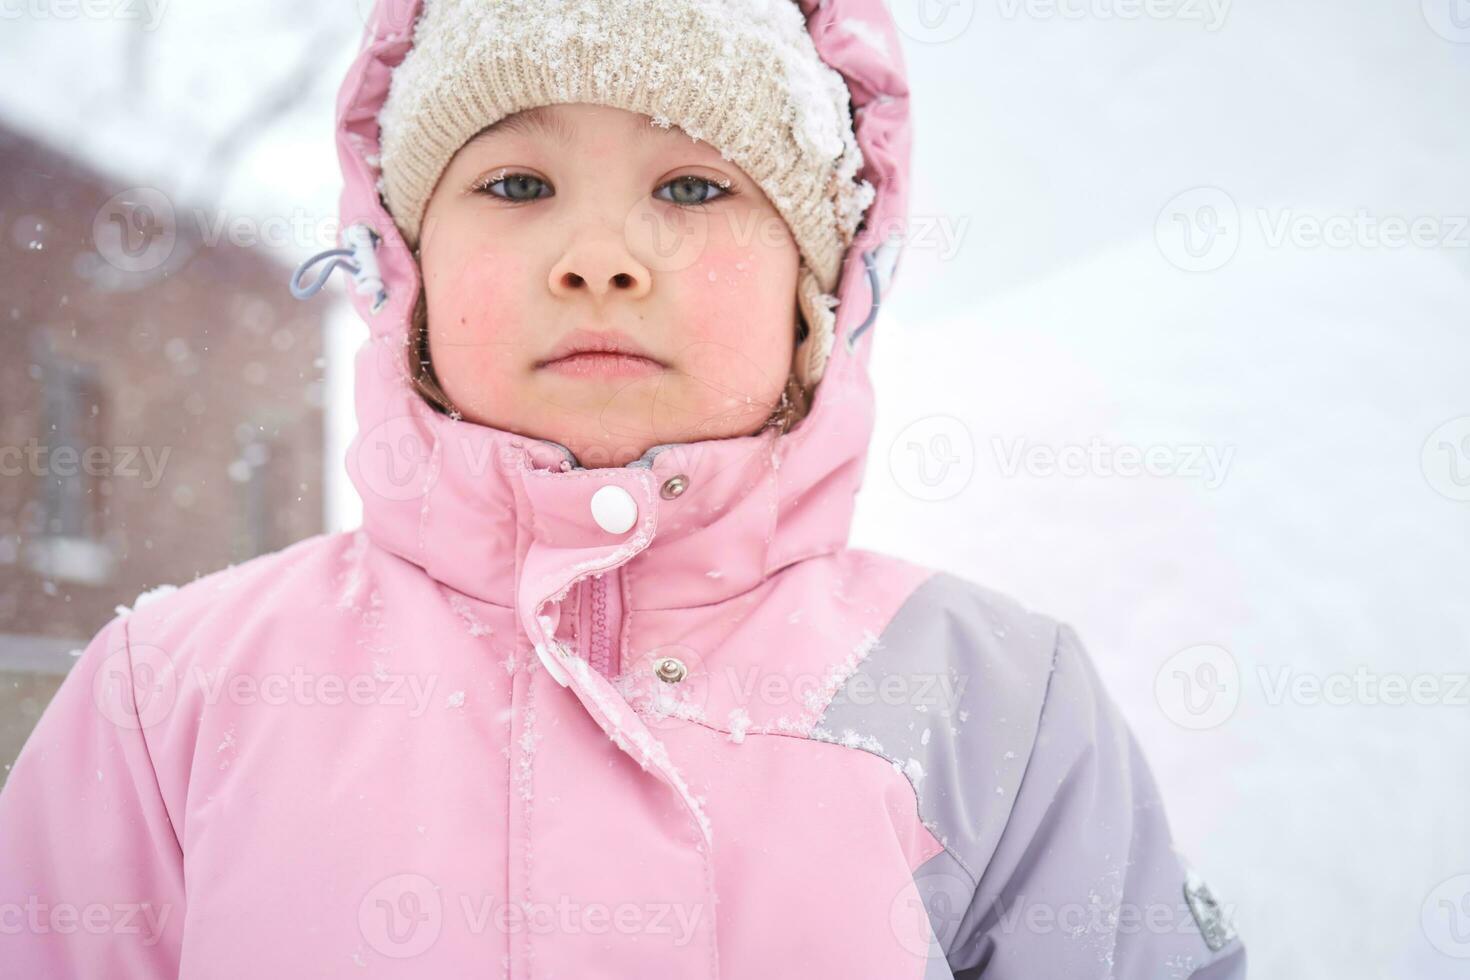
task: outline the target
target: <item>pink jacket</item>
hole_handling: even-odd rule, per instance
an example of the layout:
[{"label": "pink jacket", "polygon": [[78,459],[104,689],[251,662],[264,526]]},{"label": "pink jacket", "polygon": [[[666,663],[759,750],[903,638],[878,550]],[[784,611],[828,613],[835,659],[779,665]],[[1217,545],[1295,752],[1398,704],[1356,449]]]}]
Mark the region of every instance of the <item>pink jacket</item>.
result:
[{"label": "pink jacket", "polygon": [[402,350],[418,283],[412,261],[375,193],[376,111],[408,42],[418,0],[380,0],[338,99],[338,148],[346,182],[340,212],[358,263],[356,305],[372,331],[356,358],[357,435],[345,462],[366,508],[361,530],[318,536],[171,590],[155,590],[104,626],[81,655],[14,765],[0,800],[0,975],[27,978],[709,978],[1243,978],[1245,951],[1207,889],[1176,854],[1149,770],[1072,629],[974,582],[845,544],[874,420],[867,364],[875,315],[899,251],[888,238],[905,217],[911,121],[898,35],[882,0],[801,0],[819,53],[848,79],[874,203],[842,270],[836,345],[810,415],[791,433],[658,446],[624,468],[582,469],[560,445],[437,415],[408,386]]}]

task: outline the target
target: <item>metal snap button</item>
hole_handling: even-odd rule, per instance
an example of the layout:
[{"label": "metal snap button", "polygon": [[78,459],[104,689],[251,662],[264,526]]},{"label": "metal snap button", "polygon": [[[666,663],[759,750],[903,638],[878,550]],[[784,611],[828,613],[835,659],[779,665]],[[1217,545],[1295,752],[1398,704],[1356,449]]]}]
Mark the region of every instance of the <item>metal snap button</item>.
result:
[{"label": "metal snap button", "polygon": [[687,674],[687,669],[682,661],[675,657],[662,657],[655,664],[655,674],[659,679],[668,683],[676,683],[684,679]]},{"label": "metal snap button", "polygon": [[688,485],[689,481],[686,475],[680,474],[670,478],[662,485],[660,493],[664,499],[673,499],[682,494]]},{"label": "metal snap button", "polygon": [[613,484],[601,486],[593,495],[590,502],[592,515],[595,521],[603,530],[613,534],[621,534],[632,528],[637,521],[638,511],[636,502],[630,493],[621,487]]}]

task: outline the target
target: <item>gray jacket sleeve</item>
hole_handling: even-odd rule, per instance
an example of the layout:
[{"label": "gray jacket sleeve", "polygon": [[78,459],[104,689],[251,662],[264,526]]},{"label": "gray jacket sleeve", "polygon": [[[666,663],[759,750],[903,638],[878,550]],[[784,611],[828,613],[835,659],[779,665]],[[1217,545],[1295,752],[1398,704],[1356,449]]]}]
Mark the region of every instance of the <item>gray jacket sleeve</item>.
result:
[{"label": "gray jacket sleeve", "polygon": [[[1164,808],[1148,765],[1072,627],[1021,605],[1014,598],[946,572],[937,572],[906,599],[871,652],[821,719],[824,736],[880,754],[908,777],[915,789],[920,819],[944,848],[913,870],[913,880],[934,936],[923,970],[923,980],[1236,980],[1245,978],[1245,949],[1209,890],[1173,847]],[[873,698],[888,683],[910,696]]]},{"label": "gray jacket sleeve", "polygon": [[986,863],[948,951],[949,964],[959,980],[1033,980],[1040,977],[1235,980],[1246,977],[1245,946],[1205,884],[1174,849],[1165,810],[1148,765],[1132,733],[1107,694],[1073,627],[1057,625],[1055,647],[1034,737],[1007,820]]}]

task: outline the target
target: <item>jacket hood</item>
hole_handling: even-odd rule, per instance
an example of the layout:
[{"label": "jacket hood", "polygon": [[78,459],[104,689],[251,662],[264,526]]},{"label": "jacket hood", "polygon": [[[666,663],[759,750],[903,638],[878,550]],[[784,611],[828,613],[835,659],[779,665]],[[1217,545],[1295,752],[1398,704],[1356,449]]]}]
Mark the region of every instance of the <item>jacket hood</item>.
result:
[{"label": "jacket hood", "polygon": [[[706,604],[740,594],[794,561],[839,550],[846,542],[873,427],[874,405],[867,365],[877,307],[897,262],[906,212],[910,133],[907,86],[897,30],[882,0],[800,0],[819,56],[844,76],[851,93],[856,136],[875,197],[843,261],[837,289],[836,334],[831,357],[806,417],[784,435],[773,428],[751,436],[659,445],[623,467],[584,469],[562,445],[440,414],[411,385],[406,356],[412,311],[421,285],[415,261],[380,198],[378,112],[387,94],[391,70],[407,53],[422,0],[377,0],[365,26],[361,47],[340,89],[336,112],[337,145],[344,181],[339,213],[345,237],[369,237],[374,288],[350,297],[371,330],[355,359],[356,434],[347,451],[346,468],[364,503],[364,529],[373,541],[455,590],[488,602],[519,608],[533,643],[547,642],[556,626],[556,603],[578,579],[628,562],[636,587],[628,598],[633,607],[666,608]],[[608,485],[634,524],[616,535],[593,519],[589,496]]]}]

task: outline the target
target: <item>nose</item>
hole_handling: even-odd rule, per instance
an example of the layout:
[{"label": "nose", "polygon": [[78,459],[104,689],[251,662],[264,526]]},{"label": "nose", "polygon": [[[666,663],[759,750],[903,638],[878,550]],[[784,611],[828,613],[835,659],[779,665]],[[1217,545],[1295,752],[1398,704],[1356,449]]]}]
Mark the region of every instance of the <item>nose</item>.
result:
[{"label": "nose", "polygon": [[630,299],[645,296],[651,287],[651,272],[636,259],[616,236],[599,236],[578,240],[551,269],[548,285],[554,295],[574,296],[580,293],[589,294],[600,303],[611,295],[621,295]]}]

